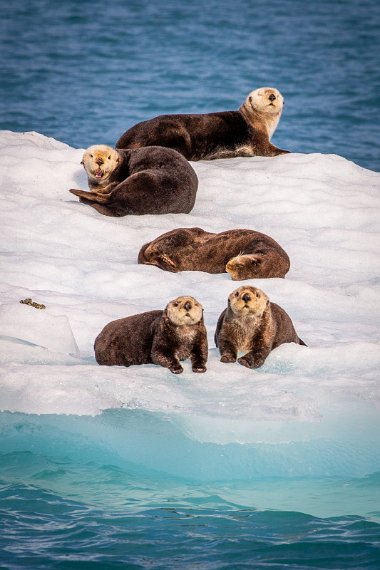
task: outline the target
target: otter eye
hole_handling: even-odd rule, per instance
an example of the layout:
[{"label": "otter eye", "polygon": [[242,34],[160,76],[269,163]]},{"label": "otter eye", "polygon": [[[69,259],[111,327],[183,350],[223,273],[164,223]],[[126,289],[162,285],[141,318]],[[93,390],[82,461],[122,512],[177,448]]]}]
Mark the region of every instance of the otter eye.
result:
[{"label": "otter eye", "polygon": [[236,292],[235,295],[235,297],[238,297],[239,296],[239,292]]},{"label": "otter eye", "polygon": [[110,154],[108,157],[108,160],[112,159],[111,158]]},{"label": "otter eye", "polygon": [[262,296],[258,293],[256,293],[256,297],[259,298]]},{"label": "otter eye", "polygon": [[179,303],[178,302],[174,302],[173,305],[174,307],[178,307]]},{"label": "otter eye", "polygon": [[93,154],[90,154],[90,157],[93,158]]}]

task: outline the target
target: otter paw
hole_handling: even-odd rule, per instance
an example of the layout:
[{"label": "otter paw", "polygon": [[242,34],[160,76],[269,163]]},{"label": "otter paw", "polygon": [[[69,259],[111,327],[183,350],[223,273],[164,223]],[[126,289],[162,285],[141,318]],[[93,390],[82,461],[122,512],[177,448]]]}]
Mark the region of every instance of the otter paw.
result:
[{"label": "otter paw", "polygon": [[225,354],[221,356],[220,361],[224,363],[231,363],[236,362],[236,357],[230,354]]},{"label": "otter paw", "polygon": [[168,368],[174,374],[179,374],[183,372],[183,367],[180,365],[176,365]]},{"label": "otter paw", "polygon": [[240,364],[248,368],[253,368],[257,367],[254,362],[253,358],[250,358],[246,356],[244,356],[238,359],[239,364]]},{"label": "otter paw", "polygon": [[206,366],[202,365],[197,365],[192,367],[193,372],[198,373],[203,373],[207,371]]}]

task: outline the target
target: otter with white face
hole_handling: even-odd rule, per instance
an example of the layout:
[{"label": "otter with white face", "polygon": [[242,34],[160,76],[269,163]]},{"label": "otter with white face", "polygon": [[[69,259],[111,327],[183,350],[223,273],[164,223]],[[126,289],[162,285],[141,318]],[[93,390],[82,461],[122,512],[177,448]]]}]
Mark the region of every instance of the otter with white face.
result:
[{"label": "otter with white face", "polygon": [[179,297],[169,303],[166,308],[167,316],[172,323],[178,326],[183,326],[196,324],[202,319],[203,313],[203,309],[199,302],[192,297],[184,297]]},{"label": "otter with white face", "polygon": [[95,145],[88,148],[84,153],[81,163],[85,168],[88,179],[90,190],[103,192],[106,191],[106,187],[110,178],[117,168],[120,161],[120,154],[114,149],[105,145]]},{"label": "otter with white face", "polygon": [[175,149],[190,161],[205,160],[243,156],[275,156],[289,152],[272,145],[270,140],[278,124],[283,110],[284,100],[280,92],[272,87],[264,87],[251,91],[238,111],[226,111],[203,114],[184,114],[162,115],[135,125],[125,132],[116,143],[116,148],[139,148],[151,145],[158,145]]},{"label": "otter with white face", "polygon": [[270,87],[265,87],[254,90],[250,93],[243,104],[240,108],[240,112],[246,117],[247,121],[259,128],[262,124],[270,140],[276,129],[283,110],[284,100],[282,95],[277,89]]},{"label": "otter with white face", "polygon": [[77,189],[70,189],[71,193],[79,197],[80,201],[92,207],[102,214],[109,216],[124,216],[130,214],[138,215],[147,214],[189,213],[194,206],[198,185],[198,180],[194,170],[185,158],[173,149],[152,146],[133,150],[117,150],[105,145],[95,145],[88,148],[84,153],[82,162],[87,174],[90,192]]},{"label": "otter with white face", "polygon": [[114,365],[127,366],[153,363],[169,369],[173,373],[178,374],[184,371],[179,361],[190,358],[193,372],[202,373],[206,371],[206,365],[208,354],[207,333],[203,318],[203,307],[196,299],[190,296],[181,296],[169,302],[164,311],[150,311],[113,321],[106,325],[96,339],[94,347],[97,362],[102,365]]},{"label": "otter with white face", "polygon": [[[260,289],[249,286],[242,286],[232,292],[228,298],[228,306],[219,317],[215,334],[215,342],[221,354],[221,362],[230,363],[238,361],[241,365],[251,368],[257,368],[263,365],[270,352],[281,344],[293,342],[297,344],[306,345],[298,336],[291,320],[287,313],[275,303],[271,303],[267,295]],[[239,352],[243,355],[238,358]]]},{"label": "otter with white face", "polygon": [[200,228],[178,228],[165,233],[146,244],[141,248],[138,257],[138,263],[156,266],[164,270],[173,272],[188,271],[203,271],[214,274],[227,272],[233,280],[240,280],[256,278],[267,278],[284,277],[289,270],[290,262],[288,255],[274,239],[262,233],[247,229],[233,229],[218,233],[208,232]]}]

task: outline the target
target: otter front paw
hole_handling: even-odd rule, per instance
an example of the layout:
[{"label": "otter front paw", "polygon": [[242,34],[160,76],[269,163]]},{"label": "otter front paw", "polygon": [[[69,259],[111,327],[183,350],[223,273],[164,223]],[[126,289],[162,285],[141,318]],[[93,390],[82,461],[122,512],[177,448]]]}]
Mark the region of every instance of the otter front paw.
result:
[{"label": "otter front paw", "polygon": [[238,359],[238,362],[242,365],[248,368],[255,368],[255,369],[260,367],[264,364],[265,360],[265,358],[256,356],[257,357],[253,357],[252,355],[246,355]]},{"label": "otter front paw", "polygon": [[178,365],[174,365],[168,368],[174,374],[179,374],[183,372],[183,368],[179,363]]},{"label": "otter front paw", "polygon": [[192,368],[193,372],[198,373],[203,373],[207,371],[206,366],[202,365],[194,365]]},{"label": "otter front paw", "polygon": [[255,364],[253,357],[251,357],[246,355],[238,359],[239,364],[240,364],[248,368],[253,368],[257,367]]},{"label": "otter front paw", "polygon": [[225,353],[221,356],[220,361],[224,363],[231,363],[236,362],[236,358],[234,355]]}]

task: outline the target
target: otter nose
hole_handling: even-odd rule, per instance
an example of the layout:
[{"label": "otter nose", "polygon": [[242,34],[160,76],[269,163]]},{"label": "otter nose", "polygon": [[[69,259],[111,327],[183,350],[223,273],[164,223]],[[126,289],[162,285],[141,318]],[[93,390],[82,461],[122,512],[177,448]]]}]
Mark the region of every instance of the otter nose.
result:
[{"label": "otter nose", "polygon": [[104,162],[104,161],[101,157],[97,157],[95,161],[99,166],[103,164]]},{"label": "otter nose", "polygon": [[268,98],[269,98],[270,101],[274,101],[276,98],[277,97],[273,94],[270,94]]},{"label": "otter nose", "polygon": [[250,295],[246,293],[246,294],[243,295],[242,298],[243,301],[246,302],[250,301],[251,299]]},{"label": "otter nose", "polygon": [[184,309],[187,311],[189,311],[192,307],[192,306],[191,302],[187,301],[184,305]]}]

